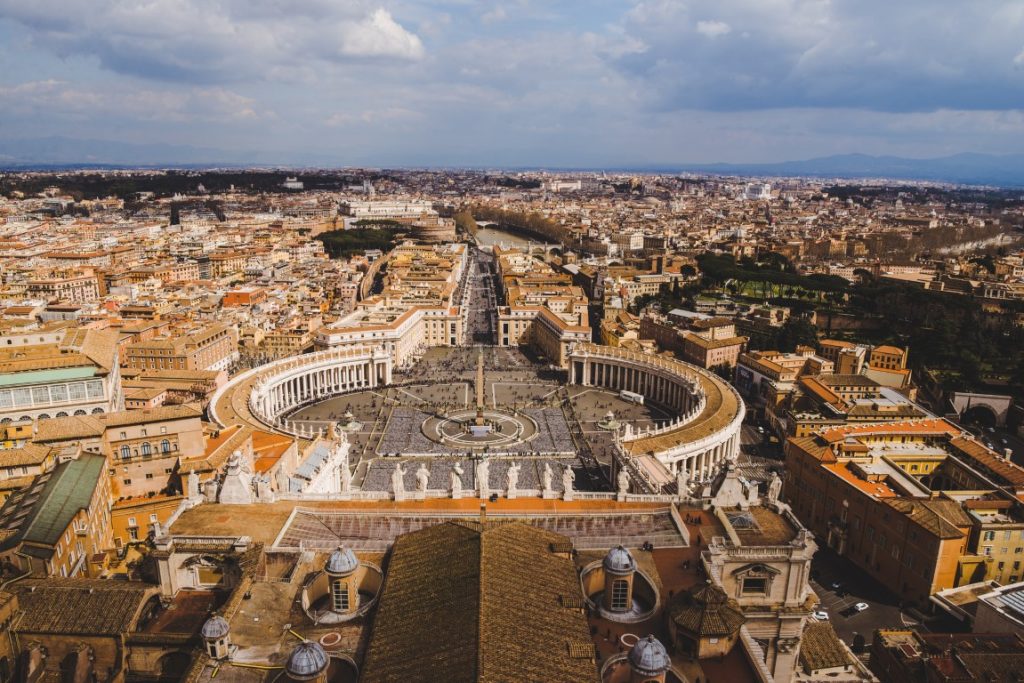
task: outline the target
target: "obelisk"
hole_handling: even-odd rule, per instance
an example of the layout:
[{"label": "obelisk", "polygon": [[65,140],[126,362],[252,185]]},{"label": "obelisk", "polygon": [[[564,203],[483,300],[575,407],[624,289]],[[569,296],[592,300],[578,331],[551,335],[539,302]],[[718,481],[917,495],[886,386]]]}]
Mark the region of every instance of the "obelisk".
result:
[{"label": "obelisk", "polygon": [[475,420],[475,424],[479,426],[484,426],[484,416],[483,412],[484,406],[484,368],[482,350],[478,351],[478,358],[476,378],[476,399],[477,411]]}]

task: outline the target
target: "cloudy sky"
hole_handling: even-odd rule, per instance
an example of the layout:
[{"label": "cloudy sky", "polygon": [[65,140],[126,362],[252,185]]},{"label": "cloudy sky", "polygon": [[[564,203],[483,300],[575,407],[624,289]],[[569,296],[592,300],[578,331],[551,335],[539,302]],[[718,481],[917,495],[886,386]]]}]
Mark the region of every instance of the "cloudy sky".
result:
[{"label": "cloudy sky", "polygon": [[341,165],[372,164],[513,166],[526,165],[571,166],[775,161],[851,152],[926,157],[961,152],[1024,153],[1024,0],[503,0],[0,0],[0,139],[53,136],[267,151],[286,161],[313,154]]}]

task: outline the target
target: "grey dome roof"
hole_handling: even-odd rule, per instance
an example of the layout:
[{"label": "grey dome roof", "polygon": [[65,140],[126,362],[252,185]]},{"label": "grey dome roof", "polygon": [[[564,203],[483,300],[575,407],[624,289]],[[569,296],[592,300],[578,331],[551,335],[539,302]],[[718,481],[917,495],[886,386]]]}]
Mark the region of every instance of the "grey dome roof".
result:
[{"label": "grey dome roof", "polygon": [[324,569],[328,574],[343,575],[351,573],[358,568],[359,562],[354,553],[351,549],[342,546],[332,552],[329,557],[325,565]]},{"label": "grey dome roof", "polygon": [[205,622],[201,629],[201,635],[204,639],[213,640],[222,638],[228,634],[229,630],[229,624],[224,618],[218,615],[214,615]]},{"label": "grey dome roof", "polygon": [[668,654],[663,644],[652,635],[637,641],[630,651],[628,657],[631,668],[645,676],[656,676],[664,672],[672,665]]},{"label": "grey dome roof", "polygon": [[615,573],[626,573],[636,571],[636,564],[634,559],[630,552],[623,546],[619,545],[608,552],[603,561],[603,565],[606,570]]},{"label": "grey dome roof", "polygon": [[313,678],[320,674],[327,668],[329,661],[328,656],[318,643],[306,640],[302,642],[293,649],[285,664],[285,671],[290,677],[302,680]]}]

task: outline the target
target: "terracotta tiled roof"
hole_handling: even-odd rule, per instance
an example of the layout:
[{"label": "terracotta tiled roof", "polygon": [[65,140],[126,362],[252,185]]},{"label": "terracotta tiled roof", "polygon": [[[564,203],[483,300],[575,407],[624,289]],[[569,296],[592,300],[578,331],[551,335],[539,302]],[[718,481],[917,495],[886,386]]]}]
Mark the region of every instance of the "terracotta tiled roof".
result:
[{"label": "terracotta tiled roof", "polygon": [[888,499],[883,501],[931,533],[943,539],[959,538],[965,536],[958,527],[971,527],[971,521],[956,501],[938,499],[932,500]]},{"label": "terracotta tiled roof", "polygon": [[401,536],[394,545],[364,664],[362,683],[417,682],[525,681],[596,682],[598,677],[594,658],[580,658],[578,644],[591,641],[586,619],[581,610],[563,606],[559,596],[578,594],[580,589],[572,561],[551,552],[551,544],[565,541],[563,536],[522,524],[451,522]]},{"label": "terracotta tiled roof", "polygon": [[977,441],[968,438],[958,437],[951,439],[950,444],[976,463],[982,465],[998,478],[1002,479],[1004,483],[1014,486],[1024,486],[1024,469],[1009,461],[1001,458],[994,452]]},{"label": "terracotta tiled roof", "polygon": [[27,579],[12,585],[11,590],[18,595],[23,617],[15,628],[20,634],[47,633],[86,635],[117,635],[132,631],[144,603],[149,597],[157,592],[154,587],[137,583],[112,582],[108,580],[47,578],[49,579]]},{"label": "terracotta tiled roof", "polygon": [[800,653],[800,662],[804,669],[810,672],[849,665],[851,662],[846,650],[836,634],[831,624],[827,622],[810,622],[804,630],[801,642]]},{"label": "terracotta tiled roof", "polygon": [[736,601],[727,597],[723,589],[709,583],[698,588],[675,594],[667,606],[668,616],[680,629],[693,636],[702,637],[727,637],[735,634],[746,621],[745,617]]}]

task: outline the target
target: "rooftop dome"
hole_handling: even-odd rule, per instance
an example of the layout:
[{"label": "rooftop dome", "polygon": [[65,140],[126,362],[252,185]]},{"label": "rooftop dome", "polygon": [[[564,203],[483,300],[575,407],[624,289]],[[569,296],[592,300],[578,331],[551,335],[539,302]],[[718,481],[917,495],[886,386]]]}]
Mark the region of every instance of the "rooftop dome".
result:
[{"label": "rooftop dome", "polygon": [[728,597],[722,588],[709,582],[702,586],[678,593],[671,599],[667,607],[669,619],[680,629],[695,637],[728,637],[734,635],[746,621],[741,609],[736,601]]},{"label": "rooftop dome", "polygon": [[631,667],[644,676],[657,676],[663,673],[672,665],[666,648],[652,634],[637,641],[629,652],[628,659]]},{"label": "rooftop dome", "polygon": [[634,559],[628,550],[623,545],[619,545],[609,551],[603,561],[603,567],[608,571],[614,573],[628,573],[636,570],[636,564]]},{"label": "rooftop dome", "polygon": [[306,640],[301,643],[294,648],[288,658],[285,665],[285,671],[291,678],[299,680],[311,680],[325,671],[329,663],[328,655],[318,643]]},{"label": "rooftop dome", "polygon": [[342,546],[333,551],[330,555],[325,565],[324,569],[327,573],[335,575],[343,575],[350,574],[358,568],[359,563],[354,553],[351,549]]},{"label": "rooftop dome", "polygon": [[225,637],[229,631],[229,624],[224,618],[218,615],[214,615],[205,622],[201,629],[201,635],[204,639],[211,640],[216,640]]}]

